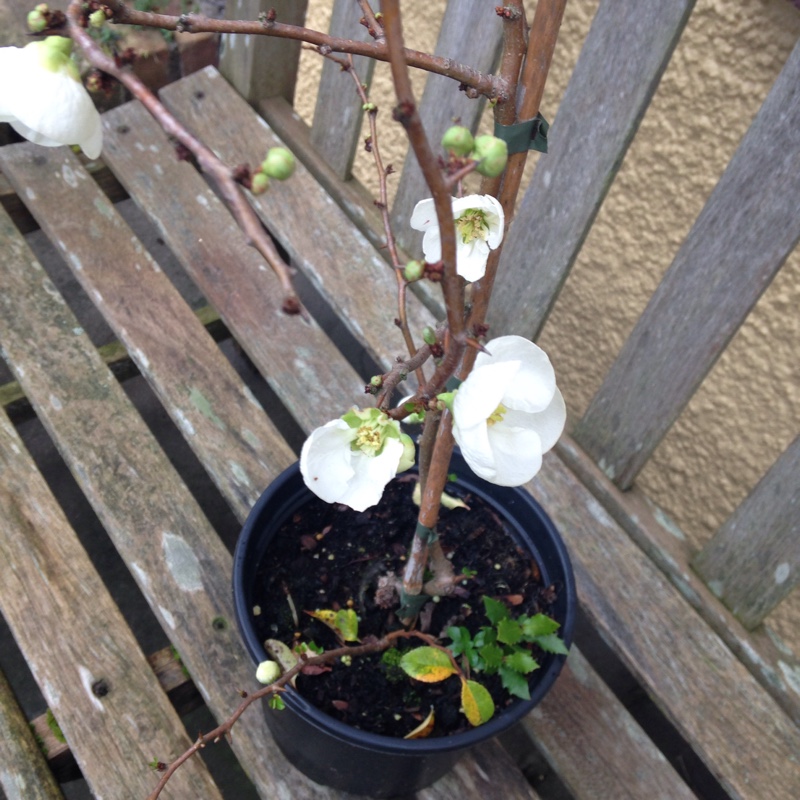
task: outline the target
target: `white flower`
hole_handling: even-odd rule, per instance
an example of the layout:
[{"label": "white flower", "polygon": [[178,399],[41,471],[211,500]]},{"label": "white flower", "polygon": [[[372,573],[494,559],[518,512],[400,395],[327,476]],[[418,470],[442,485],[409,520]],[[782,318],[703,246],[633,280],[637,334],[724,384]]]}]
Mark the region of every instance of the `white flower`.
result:
[{"label": "white flower", "polygon": [[556,384],[554,371],[545,352],[527,339],[517,336],[503,336],[486,343],[488,353],[479,353],[474,368],[455,394],[453,404],[454,436],[467,463],[477,475],[494,484],[506,486],[518,486],[527,482],[540,470],[543,454],[552,448],[563,431],[566,419],[566,407]]},{"label": "white flower", "polygon": [[80,81],[77,69],[69,56],[73,44],[69,38],[54,36],[32,43],[23,48],[9,47],[0,48],[0,122],[9,122],[16,131],[30,141],[43,146],[80,145],[89,158],[98,158],[102,148],[102,130],[100,117],[88,93]]},{"label": "white flower", "polygon": [[409,468],[414,462],[415,451],[413,443],[408,435],[401,433],[399,423],[376,408],[361,410],[355,409],[313,431],[303,445],[300,461],[301,473],[308,488],[325,501],[343,503],[358,511],[363,511],[379,502],[385,486],[396,474]]},{"label": "white flower", "polygon": [[[490,250],[496,249],[502,241],[504,232],[504,215],[502,207],[497,199],[489,195],[470,195],[452,200],[452,206],[456,229],[457,262],[455,271],[470,283],[478,280],[484,275]],[[410,224],[413,229],[424,232],[422,247],[426,261],[433,263],[441,261],[441,237],[433,199],[426,199],[418,202],[411,216]]]}]

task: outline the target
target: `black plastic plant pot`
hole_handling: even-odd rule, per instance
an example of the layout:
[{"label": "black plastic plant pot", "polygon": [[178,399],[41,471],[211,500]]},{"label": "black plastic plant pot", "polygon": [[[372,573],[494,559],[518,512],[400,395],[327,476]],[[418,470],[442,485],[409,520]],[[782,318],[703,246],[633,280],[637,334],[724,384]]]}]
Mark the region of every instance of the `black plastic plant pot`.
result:
[{"label": "black plastic plant pot", "polygon": [[[448,737],[407,740],[375,734],[346,725],[314,707],[292,689],[281,694],[287,708],[273,711],[264,703],[268,724],[280,749],[289,761],[315,782],[352,793],[383,799],[410,794],[431,784],[450,770],[464,753],[508,729],[538,704],[553,684],[566,658],[548,653],[532,677],[529,700],[517,700],[483,725]],[[571,643],[577,605],[573,571],[564,543],[549,517],[526,490],[495,486],[475,477],[456,451],[450,468],[458,474],[460,485],[488,502],[507,522],[509,530],[522,548],[529,551],[539,566],[545,585],[556,585],[558,592],[551,614],[561,625],[560,634],[566,645]],[[296,464],[282,473],[259,498],[244,526],[234,554],[233,582],[235,609],[240,632],[256,665],[268,657],[255,627],[253,613],[254,584],[259,565],[268,550],[270,541],[285,520],[311,498]]]}]

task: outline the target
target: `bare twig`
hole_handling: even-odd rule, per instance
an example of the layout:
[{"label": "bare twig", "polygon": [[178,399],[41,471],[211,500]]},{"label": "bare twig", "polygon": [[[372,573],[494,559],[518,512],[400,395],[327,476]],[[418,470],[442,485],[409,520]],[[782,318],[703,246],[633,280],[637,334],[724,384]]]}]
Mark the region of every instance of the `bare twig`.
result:
[{"label": "bare twig", "polygon": [[293,287],[289,266],[282,259],[275,246],[232,175],[232,171],[205,145],[191,134],[171,114],[134,73],[118,68],[114,60],[103,51],[80,25],[81,1],[72,0],[67,12],[70,34],[93,66],[117,79],[133,94],[156,120],[165,132],[189,150],[195,157],[202,170],[214,180],[231,212],[247,238],[249,244],[258,250],[278,277],[284,292],[283,309],[288,313],[301,313],[302,307]]}]

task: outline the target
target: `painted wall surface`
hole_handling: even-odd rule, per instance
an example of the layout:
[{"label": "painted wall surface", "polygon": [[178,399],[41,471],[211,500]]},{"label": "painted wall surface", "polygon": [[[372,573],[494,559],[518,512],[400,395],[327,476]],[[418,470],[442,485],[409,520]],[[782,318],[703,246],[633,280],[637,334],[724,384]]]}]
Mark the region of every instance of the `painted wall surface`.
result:
[{"label": "painted wall surface", "polygon": [[[800,35],[800,10],[786,0],[699,0],[634,141],[540,339],[555,365],[572,419],[578,420],[695,220]],[[800,429],[800,252],[795,250],[638,479],[638,484],[676,521],[695,547],[700,547],[727,518]],[[598,5],[598,0],[572,0],[568,5],[541,111],[552,119]],[[388,118],[393,99],[387,66],[379,63],[370,97],[379,105],[384,162],[401,166],[406,151],[401,130]],[[433,51],[438,19],[445,4],[407,2],[405,23],[407,46]],[[309,52],[303,54],[304,77],[297,95],[297,108],[309,123],[313,115],[314,85],[322,59]],[[773,622],[789,639],[800,615],[800,593],[794,593]],[[327,31],[331,0],[309,0],[309,27]],[[372,160],[363,152],[357,156],[355,177],[373,189],[376,185]],[[415,91],[421,94],[425,75],[415,73]],[[497,5],[487,1],[487,14]]]}]

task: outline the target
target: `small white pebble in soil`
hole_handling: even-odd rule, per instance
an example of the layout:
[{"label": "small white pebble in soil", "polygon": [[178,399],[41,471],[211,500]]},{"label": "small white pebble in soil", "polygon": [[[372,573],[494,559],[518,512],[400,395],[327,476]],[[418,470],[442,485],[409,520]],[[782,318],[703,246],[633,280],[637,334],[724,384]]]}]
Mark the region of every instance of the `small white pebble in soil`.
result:
[{"label": "small white pebble in soil", "polygon": [[253,615],[258,617],[261,613],[261,607],[258,605],[254,605],[252,611]]},{"label": "small white pebble in soil", "polygon": [[502,568],[500,564],[494,564],[494,569],[497,570],[501,570],[501,568]]}]

